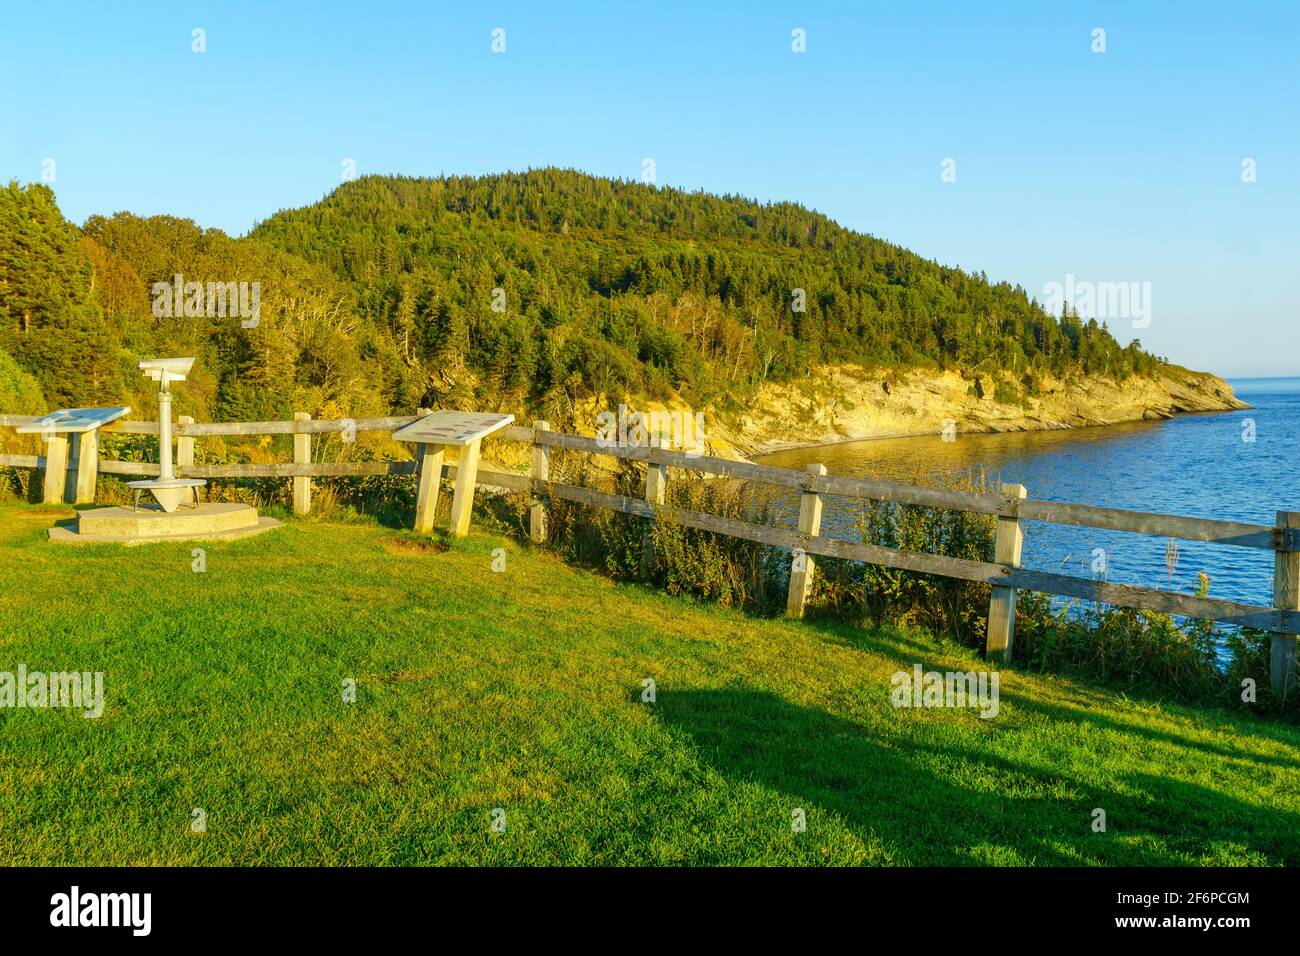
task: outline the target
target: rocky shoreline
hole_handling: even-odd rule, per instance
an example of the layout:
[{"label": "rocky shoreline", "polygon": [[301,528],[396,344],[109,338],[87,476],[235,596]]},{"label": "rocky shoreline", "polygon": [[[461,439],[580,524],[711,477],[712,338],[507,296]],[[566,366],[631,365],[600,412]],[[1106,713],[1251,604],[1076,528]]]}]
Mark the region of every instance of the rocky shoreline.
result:
[{"label": "rocky shoreline", "polygon": [[988,376],[970,371],[871,369],[848,365],[825,367],[805,380],[763,386],[741,414],[710,416],[708,438],[710,453],[726,457],[747,458],[788,448],[867,439],[940,434],[947,427],[972,434],[1093,427],[1167,418],[1184,413],[1227,411],[1249,408],[1221,377],[1166,365],[1154,376],[1132,376],[1122,381],[1100,376],[1057,379],[1045,375],[1037,384],[1036,394],[1014,393]]}]

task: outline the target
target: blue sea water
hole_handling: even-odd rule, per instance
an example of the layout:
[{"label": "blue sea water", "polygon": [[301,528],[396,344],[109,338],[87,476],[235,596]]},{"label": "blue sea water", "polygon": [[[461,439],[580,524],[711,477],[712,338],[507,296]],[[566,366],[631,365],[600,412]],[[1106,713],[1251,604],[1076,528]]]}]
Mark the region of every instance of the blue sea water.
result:
[{"label": "blue sea water", "polygon": [[[852,442],[780,452],[760,459],[766,464],[797,468],[812,460],[825,464],[831,473],[901,480],[983,471],[990,479],[1024,484],[1032,498],[1273,525],[1278,510],[1300,511],[1300,377],[1231,380],[1238,397],[1254,406],[1249,410],[1176,416],[1173,420],[1064,431],[960,436],[956,442],[943,442],[939,436]],[[1273,553],[1255,549],[1180,540],[1172,574],[1169,566],[1168,539],[1027,521],[1023,558],[1025,566],[1092,577],[1093,549],[1105,549],[1108,581],[1191,592],[1201,571],[1211,576],[1211,596],[1270,605]],[[827,497],[822,533],[846,537],[860,510],[850,501]]]}]

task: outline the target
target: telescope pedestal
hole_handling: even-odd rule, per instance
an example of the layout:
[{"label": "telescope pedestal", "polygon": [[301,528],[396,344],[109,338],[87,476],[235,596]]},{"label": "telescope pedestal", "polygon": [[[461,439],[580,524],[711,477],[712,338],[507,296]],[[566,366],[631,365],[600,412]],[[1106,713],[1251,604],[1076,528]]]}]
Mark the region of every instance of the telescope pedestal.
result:
[{"label": "telescope pedestal", "polygon": [[251,505],[222,502],[197,504],[193,507],[167,512],[155,505],[146,505],[138,508],[108,507],[79,512],[75,527],[56,527],[49,530],[49,541],[61,543],[115,543],[128,545],[168,541],[202,541],[235,539],[257,534],[280,525],[275,519],[259,516]]},{"label": "telescope pedestal", "polygon": [[166,513],[173,513],[182,505],[189,505],[195,502],[196,489],[206,484],[205,479],[167,478],[161,478],[126,482],[126,486],[136,492],[136,503],[138,507],[139,492],[148,490]]}]

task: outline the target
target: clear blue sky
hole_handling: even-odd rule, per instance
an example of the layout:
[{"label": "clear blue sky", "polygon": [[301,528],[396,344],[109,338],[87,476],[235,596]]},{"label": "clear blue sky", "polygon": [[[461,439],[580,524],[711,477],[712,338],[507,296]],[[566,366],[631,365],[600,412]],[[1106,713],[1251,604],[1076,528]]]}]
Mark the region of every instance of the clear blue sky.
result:
[{"label": "clear blue sky", "polygon": [[[1231,375],[1300,373],[1300,3],[1033,3],[679,4],[214,2],[5,4],[0,17],[0,178],[37,181],[45,159],[56,160],[54,187],[66,216],[79,223],[92,213],[174,214],[239,235],[279,209],[311,203],[339,184],[342,160],[354,157],[359,173],[477,173],[557,164],[609,176],[640,177],[643,157],[654,158],[659,184],[796,202],[942,262],[1019,283],[1036,295],[1052,280],[1151,282],[1151,324],[1137,332],[1123,319],[1110,326],[1174,361]],[[794,28],[806,30],[807,53],[790,50]],[[506,53],[493,54],[491,30],[506,30]],[[957,182],[940,181],[945,158],[956,159]],[[206,30],[206,53],[190,51],[195,27]],[[1106,29],[1106,53],[1093,53],[1092,30]],[[1241,182],[1245,158],[1256,160],[1257,182]]]}]

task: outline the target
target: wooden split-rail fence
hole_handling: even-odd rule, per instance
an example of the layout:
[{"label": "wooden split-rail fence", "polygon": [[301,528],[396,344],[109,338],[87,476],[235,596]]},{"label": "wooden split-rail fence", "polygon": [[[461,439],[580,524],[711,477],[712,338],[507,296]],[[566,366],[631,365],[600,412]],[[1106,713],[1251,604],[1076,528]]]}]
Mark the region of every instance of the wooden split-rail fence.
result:
[{"label": "wooden split-rail fence", "polygon": [[[547,500],[559,499],[680,525],[791,550],[793,559],[786,614],[802,617],[815,572],[814,556],[832,557],[992,585],[985,652],[992,660],[1009,660],[1014,634],[1016,589],[1226,623],[1272,632],[1270,676],[1274,689],[1285,694],[1295,682],[1296,636],[1300,631],[1300,512],[1277,511],[1275,526],[1189,517],[1030,499],[1023,485],[1003,485],[1000,493],[955,491],[888,481],[831,475],[818,463],[799,471],[652,447],[628,446],[554,431],[542,420],[530,427],[505,427],[494,437],[532,445],[529,475],[478,470],[476,484],[530,494],[530,538],[545,541]],[[1040,521],[1272,551],[1275,558],[1271,607],[1030,569],[1020,565],[1025,520]],[[310,510],[311,478],[375,475],[416,475],[425,456],[419,448],[414,461],[312,462],[311,435],[393,430],[418,420],[418,416],[318,420],[299,412],[292,421],[198,423],[182,415],[177,425],[176,475],[199,478],[292,477],[294,510],[302,515]],[[908,551],[821,536],[822,497],[828,494],[995,516],[997,524],[993,561],[987,562]],[[762,525],[669,506],[665,504],[669,468],[772,485],[801,493],[797,529]],[[97,474],[157,476],[158,464],[105,460],[99,457],[97,436],[93,436],[46,435],[46,455],[0,455],[0,466],[43,469],[45,502],[92,503]],[[556,447],[647,464],[644,496],[630,497],[550,480],[550,454]],[[194,465],[194,440],[203,436],[295,435],[293,463]],[[158,435],[158,423],[119,420],[102,427],[101,432]],[[0,416],[0,427],[30,423],[33,416]],[[442,463],[440,478],[455,478],[458,466]]]}]

